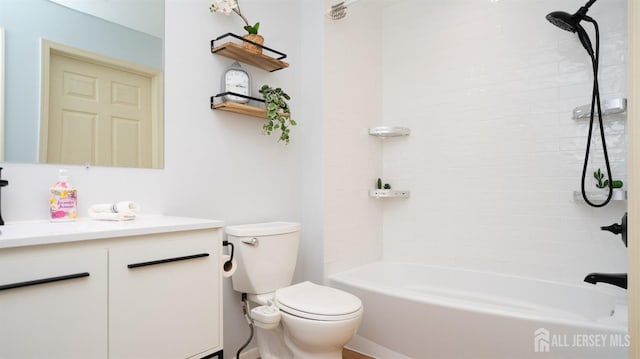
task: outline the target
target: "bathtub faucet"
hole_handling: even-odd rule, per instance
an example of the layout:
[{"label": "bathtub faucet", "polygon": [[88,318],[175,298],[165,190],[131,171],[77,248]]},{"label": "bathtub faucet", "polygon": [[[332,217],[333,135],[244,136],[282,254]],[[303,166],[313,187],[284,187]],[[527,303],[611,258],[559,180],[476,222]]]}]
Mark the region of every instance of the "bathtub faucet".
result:
[{"label": "bathtub faucet", "polygon": [[600,282],[606,283],[617,286],[621,288],[627,289],[627,273],[608,274],[602,273],[589,273],[584,279],[585,282],[593,284]]},{"label": "bathtub faucet", "polygon": [[601,231],[602,230],[608,231],[616,235],[620,234],[625,247],[627,247],[627,213],[625,213],[621,220],[620,224],[616,223],[609,226],[605,226],[601,227]]}]

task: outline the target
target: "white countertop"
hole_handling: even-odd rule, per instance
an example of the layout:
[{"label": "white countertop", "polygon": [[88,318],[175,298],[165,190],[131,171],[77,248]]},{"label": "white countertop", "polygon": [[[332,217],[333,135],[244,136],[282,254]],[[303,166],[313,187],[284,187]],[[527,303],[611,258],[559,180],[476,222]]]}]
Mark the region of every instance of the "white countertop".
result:
[{"label": "white countertop", "polygon": [[224,227],[224,222],[219,220],[202,219],[156,215],[145,215],[130,221],[102,221],[83,218],[69,222],[34,221],[16,222],[9,222],[0,227],[0,249],[26,246],[50,244],[110,238],[163,233]]}]

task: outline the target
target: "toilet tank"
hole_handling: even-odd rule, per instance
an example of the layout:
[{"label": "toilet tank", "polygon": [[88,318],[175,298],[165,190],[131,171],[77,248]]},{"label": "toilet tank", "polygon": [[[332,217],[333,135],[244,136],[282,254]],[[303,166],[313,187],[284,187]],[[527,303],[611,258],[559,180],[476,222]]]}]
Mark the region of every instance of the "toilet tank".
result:
[{"label": "toilet tank", "polygon": [[226,227],[227,240],[234,245],[234,257],[237,262],[237,268],[232,277],[234,291],[251,294],[262,294],[272,292],[277,289],[289,286],[293,278],[298,252],[301,224],[292,222],[271,222],[264,223],[230,226]]}]

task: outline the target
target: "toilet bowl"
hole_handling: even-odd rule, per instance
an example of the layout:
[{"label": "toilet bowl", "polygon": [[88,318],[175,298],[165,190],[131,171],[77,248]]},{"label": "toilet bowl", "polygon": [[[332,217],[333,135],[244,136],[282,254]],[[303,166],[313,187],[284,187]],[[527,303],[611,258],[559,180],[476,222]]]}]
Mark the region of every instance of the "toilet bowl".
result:
[{"label": "toilet bowl", "polygon": [[251,314],[256,330],[259,351],[262,359],[287,359],[291,358],[330,359],[340,359],[342,355],[342,348],[355,334],[361,321],[363,310],[361,301],[355,296],[334,288],[322,286],[307,281],[280,289],[271,295],[251,296],[252,300],[262,305],[252,309]]},{"label": "toilet bowl", "polygon": [[250,311],[255,327],[261,359],[341,359],[343,346],[351,339],[358,329],[363,313],[362,302],[354,295],[334,288],[323,286],[307,281],[291,285],[296,260],[300,234],[300,227],[299,223],[283,222],[274,222],[246,225],[226,227],[228,239],[236,249],[238,267],[232,278],[234,290],[248,295],[249,300],[260,305]]},{"label": "toilet bowl", "polygon": [[322,286],[307,281],[286,288],[278,289],[275,296],[276,304],[280,310],[284,333],[284,341],[294,358],[340,359],[342,355],[342,348],[356,333],[362,318],[363,309],[361,301],[357,297],[334,288]]}]

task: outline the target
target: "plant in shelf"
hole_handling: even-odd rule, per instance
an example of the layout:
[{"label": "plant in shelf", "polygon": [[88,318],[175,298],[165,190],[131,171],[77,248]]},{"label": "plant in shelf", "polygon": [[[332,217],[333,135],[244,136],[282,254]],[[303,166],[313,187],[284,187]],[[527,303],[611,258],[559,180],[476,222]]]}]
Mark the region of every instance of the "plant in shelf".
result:
[{"label": "plant in shelf", "polygon": [[[239,3],[239,0],[212,0],[209,11],[222,13],[228,16],[232,12],[236,13],[245,23],[244,29],[248,33],[242,37],[245,39],[261,45],[264,43],[264,38],[258,34],[260,23],[258,22],[251,26],[246,17],[242,13]],[[255,53],[262,53],[262,48],[248,42],[243,42],[243,47]]]},{"label": "plant in shelf", "polygon": [[[596,185],[597,188],[602,189],[609,187],[609,180],[605,179],[604,180],[604,175],[602,172],[600,168],[598,168],[598,170],[593,173],[593,175],[597,182]],[[612,180],[611,187],[614,189],[618,189],[623,187],[623,181],[619,180]]]},{"label": "plant in shelf", "polygon": [[290,141],[290,127],[297,125],[296,121],[291,118],[290,111],[287,101],[290,100],[290,96],[284,92],[281,88],[274,88],[265,84],[259,91],[262,95],[265,101],[267,116],[267,122],[263,125],[263,129],[266,134],[269,135],[275,130],[281,130],[280,136],[278,141],[284,141],[287,145]]}]

